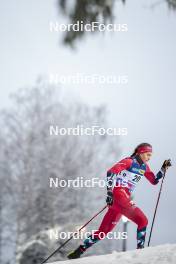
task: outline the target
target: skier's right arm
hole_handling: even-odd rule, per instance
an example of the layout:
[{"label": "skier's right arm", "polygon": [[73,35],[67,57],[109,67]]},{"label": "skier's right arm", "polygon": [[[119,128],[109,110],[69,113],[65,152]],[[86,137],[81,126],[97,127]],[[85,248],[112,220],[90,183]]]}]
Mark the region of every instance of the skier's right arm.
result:
[{"label": "skier's right arm", "polygon": [[131,158],[127,158],[123,159],[117,163],[111,168],[107,171],[107,189],[111,189],[110,190],[113,188],[113,181],[114,177],[122,171],[126,169],[129,169],[131,167],[132,163],[133,162]]},{"label": "skier's right arm", "polygon": [[116,164],[110,169],[108,170],[107,175],[107,196],[106,201],[107,205],[111,206],[113,203],[113,181],[114,177],[122,171],[126,169],[130,168],[130,167],[132,163],[132,159],[130,158],[126,158],[122,160]]}]

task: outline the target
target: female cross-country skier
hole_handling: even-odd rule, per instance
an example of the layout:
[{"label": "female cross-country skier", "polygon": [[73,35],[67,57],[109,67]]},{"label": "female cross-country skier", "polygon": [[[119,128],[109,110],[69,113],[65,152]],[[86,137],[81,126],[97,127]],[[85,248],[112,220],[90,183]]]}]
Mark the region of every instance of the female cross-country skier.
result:
[{"label": "female cross-country skier", "polygon": [[71,259],[79,258],[87,249],[97,242],[102,239],[102,233],[105,235],[112,230],[123,215],[132,221],[137,225],[137,249],[142,249],[144,246],[147,226],[148,222],[147,218],[140,208],[135,205],[131,198],[131,194],[135,188],[138,182],[144,177],[148,180],[151,184],[156,185],[163,176],[167,168],[171,165],[169,160],[165,160],[159,172],[155,175],[150,169],[147,163],[150,159],[152,155],[152,146],[147,143],[143,143],[137,146],[133,154],[129,157],[123,159],[108,170],[107,175],[107,195],[106,202],[108,206],[108,210],[103,219],[98,230],[93,233],[86,239],[83,242],[76,250],[70,253],[67,257]]}]

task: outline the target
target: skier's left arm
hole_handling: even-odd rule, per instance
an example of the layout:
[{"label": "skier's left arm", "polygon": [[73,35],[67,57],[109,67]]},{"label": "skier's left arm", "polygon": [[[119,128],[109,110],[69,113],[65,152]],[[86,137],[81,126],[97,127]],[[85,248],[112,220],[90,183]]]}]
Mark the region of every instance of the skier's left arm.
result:
[{"label": "skier's left arm", "polygon": [[155,175],[150,169],[148,165],[147,166],[146,171],[144,175],[151,184],[155,185],[159,182],[159,178],[160,180],[164,175],[164,174],[161,169],[156,175],[155,177]]},{"label": "skier's left arm", "polygon": [[148,165],[147,166],[146,171],[144,175],[147,179],[147,180],[154,185],[156,185],[159,181],[164,175],[166,171],[168,168],[169,167],[171,166],[171,161],[169,160],[165,160],[159,172],[155,175],[150,169]]}]

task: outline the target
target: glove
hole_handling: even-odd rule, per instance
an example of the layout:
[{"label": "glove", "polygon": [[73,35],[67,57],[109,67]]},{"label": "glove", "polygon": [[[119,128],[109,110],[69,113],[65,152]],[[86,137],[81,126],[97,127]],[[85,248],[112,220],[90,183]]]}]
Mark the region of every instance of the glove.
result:
[{"label": "glove", "polygon": [[112,190],[108,190],[107,192],[107,196],[106,201],[107,205],[112,205],[113,203],[113,194]]},{"label": "glove", "polygon": [[169,169],[167,168],[171,166],[171,160],[169,159],[167,160],[165,160],[161,168],[162,173],[163,172],[166,172],[167,169]]},{"label": "glove", "polygon": [[171,160],[169,159],[167,160],[165,160],[161,168],[161,169],[157,174],[155,180],[156,185],[162,177],[163,177],[165,173],[169,166],[170,168],[171,164]]}]

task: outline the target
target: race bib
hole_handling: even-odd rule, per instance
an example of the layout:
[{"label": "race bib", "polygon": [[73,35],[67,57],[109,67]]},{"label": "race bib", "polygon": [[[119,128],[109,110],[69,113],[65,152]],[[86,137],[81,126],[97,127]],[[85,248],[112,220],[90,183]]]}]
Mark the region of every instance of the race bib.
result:
[{"label": "race bib", "polygon": [[118,187],[127,187],[131,193],[134,190],[138,182],[141,180],[142,176],[142,175],[136,173],[130,172],[126,170],[124,170],[120,172],[117,177],[116,182],[116,187],[118,184]]}]

